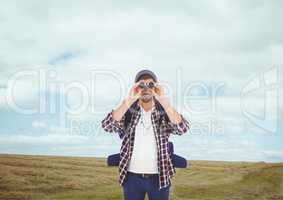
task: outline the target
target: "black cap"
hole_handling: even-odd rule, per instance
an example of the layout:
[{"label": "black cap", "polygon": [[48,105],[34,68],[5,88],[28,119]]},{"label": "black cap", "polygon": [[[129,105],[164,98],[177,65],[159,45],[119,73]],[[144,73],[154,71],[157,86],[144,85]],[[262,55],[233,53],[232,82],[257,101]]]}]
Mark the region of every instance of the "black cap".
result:
[{"label": "black cap", "polygon": [[157,77],[156,76],[152,71],[148,70],[143,70],[139,71],[136,75],[135,80],[135,82],[138,82],[141,77],[141,76],[146,75],[147,75],[151,76],[154,81],[157,82]]}]

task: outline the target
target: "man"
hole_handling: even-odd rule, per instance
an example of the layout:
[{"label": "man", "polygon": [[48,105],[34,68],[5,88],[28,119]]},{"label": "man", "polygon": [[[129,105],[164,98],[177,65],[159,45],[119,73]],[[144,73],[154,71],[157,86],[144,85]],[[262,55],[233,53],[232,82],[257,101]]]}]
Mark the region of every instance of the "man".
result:
[{"label": "man", "polygon": [[150,200],[169,200],[169,191],[171,184],[171,179],[176,172],[169,155],[168,146],[168,141],[170,134],[183,135],[189,128],[189,122],[171,106],[168,100],[164,95],[164,90],[158,83],[156,75],[151,70],[142,70],[135,76],[135,84],[131,89],[129,94],[116,109],[112,109],[102,121],[102,126],[105,131],[110,132],[116,132],[122,140],[122,144],[120,150],[119,175],[119,182],[122,187],[123,185],[124,200],[144,200],[146,192]]}]

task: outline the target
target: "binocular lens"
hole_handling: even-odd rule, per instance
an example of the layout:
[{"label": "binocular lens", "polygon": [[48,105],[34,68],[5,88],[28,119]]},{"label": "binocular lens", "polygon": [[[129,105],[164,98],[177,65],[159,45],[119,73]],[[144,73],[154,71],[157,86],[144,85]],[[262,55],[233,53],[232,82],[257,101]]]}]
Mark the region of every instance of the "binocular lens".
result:
[{"label": "binocular lens", "polygon": [[153,87],[154,89],[154,85],[155,86],[153,82],[149,82],[148,85],[148,87],[152,89]]}]

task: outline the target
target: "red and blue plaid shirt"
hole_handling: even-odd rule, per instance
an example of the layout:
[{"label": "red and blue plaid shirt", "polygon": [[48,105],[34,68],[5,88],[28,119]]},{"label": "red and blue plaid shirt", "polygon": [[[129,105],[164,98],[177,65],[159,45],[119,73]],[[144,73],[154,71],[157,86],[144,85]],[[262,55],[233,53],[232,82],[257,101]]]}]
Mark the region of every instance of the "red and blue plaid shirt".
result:
[{"label": "red and blue plaid shirt", "polygon": [[[186,133],[189,128],[189,124],[187,120],[181,114],[182,121],[177,124],[171,122],[167,122],[159,110],[155,106],[152,112],[151,117],[154,132],[158,150],[158,160],[159,182],[159,189],[161,189],[170,185],[171,185],[171,179],[176,172],[171,159],[169,152],[169,148],[168,141],[170,134],[182,135],[182,134]],[[119,182],[122,187],[126,177],[128,165],[131,158],[134,146],[135,132],[135,128],[140,118],[141,114],[141,109],[137,101],[130,107],[136,112],[133,112],[129,125],[125,129],[125,114],[120,121],[116,121],[113,117],[113,108],[101,122],[102,124],[102,128],[107,132],[114,133],[118,133],[120,138],[122,139],[122,144],[120,150],[119,175]],[[155,98],[155,103],[158,103]]]}]

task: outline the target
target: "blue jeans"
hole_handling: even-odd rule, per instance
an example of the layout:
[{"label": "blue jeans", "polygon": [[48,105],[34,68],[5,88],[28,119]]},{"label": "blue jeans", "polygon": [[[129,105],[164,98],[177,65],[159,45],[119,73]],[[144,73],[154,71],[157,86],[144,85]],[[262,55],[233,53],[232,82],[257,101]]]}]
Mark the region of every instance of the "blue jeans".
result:
[{"label": "blue jeans", "polygon": [[144,200],[146,192],[148,195],[149,200],[168,200],[169,198],[169,191],[171,184],[165,188],[162,188],[160,191],[158,185],[159,179],[158,174],[153,176],[154,177],[146,178],[140,177],[133,174],[131,174],[127,173],[127,176],[125,181],[123,185],[124,200]]}]

